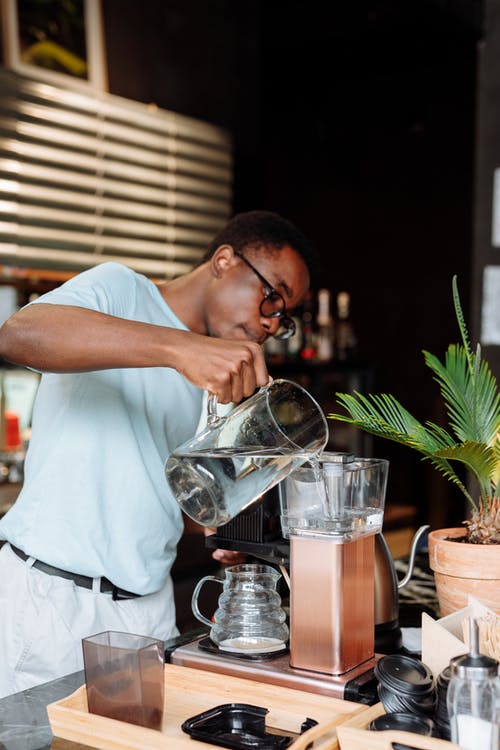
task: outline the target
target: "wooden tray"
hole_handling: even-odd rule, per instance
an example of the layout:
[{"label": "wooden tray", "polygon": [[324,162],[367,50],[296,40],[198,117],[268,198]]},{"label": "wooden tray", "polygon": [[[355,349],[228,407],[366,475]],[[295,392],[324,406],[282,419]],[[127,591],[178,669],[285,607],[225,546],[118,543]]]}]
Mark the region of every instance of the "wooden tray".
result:
[{"label": "wooden tray", "polygon": [[[366,731],[362,729],[346,726],[338,726],[337,733],[340,750],[393,750],[393,742],[404,744],[416,750],[460,750],[459,746],[446,740],[438,739],[404,731],[389,730],[385,731]],[[294,743],[295,750],[300,750],[298,746]]]},{"label": "wooden tray", "polygon": [[[298,743],[307,738],[322,737],[319,747],[338,748],[335,727],[349,719],[360,718],[356,726],[366,726],[373,717],[373,710],[362,704],[253,681],[180,666],[166,664],[165,669],[165,705],[162,732],[88,713],[85,685],[66,698],[48,706],[47,710],[52,731],[55,736],[106,750],[150,750],[212,748],[219,747],[193,740],[180,729],[186,719],[220,704],[239,702],[262,706],[270,709],[266,719],[266,725],[300,733],[300,725],[307,718],[313,718],[320,723],[295,741],[291,747],[301,750]],[[361,721],[361,716],[366,713],[367,717]],[[379,707],[377,715],[383,712]]]},{"label": "wooden tray", "polygon": [[329,722],[322,723],[300,736],[293,744],[289,746],[288,750],[305,750],[311,741],[315,739],[314,750],[328,750],[393,750],[393,742],[403,743],[410,748],[417,750],[460,750],[459,746],[447,741],[403,731],[367,731],[372,720],[385,713],[382,703],[373,706],[355,714],[340,724]]}]

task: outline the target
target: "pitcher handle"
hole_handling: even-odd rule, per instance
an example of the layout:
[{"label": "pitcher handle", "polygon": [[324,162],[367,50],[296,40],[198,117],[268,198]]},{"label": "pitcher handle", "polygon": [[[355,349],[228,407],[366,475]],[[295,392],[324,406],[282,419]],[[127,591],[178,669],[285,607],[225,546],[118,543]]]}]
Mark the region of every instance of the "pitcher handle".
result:
[{"label": "pitcher handle", "polygon": [[[220,418],[217,413],[218,398],[216,394],[212,392],[208,392],[207,405],[207,424],[211,425],[218,421]],[[273,378],[269,376],[268,384],[259,388],[258,393],[262,392],[273,382]]]},{"label": "pitcher handle", "polygon": [[192,611],[195,617],[201,622],[212,628],[213,623],[200,612],[198,605],[198,599],[200,591],[205,582],[211,580],[219,583],[224,584],[224,579],[214,576],[208,575],[199,580],[194,589],[191,602]]},{"label": "pitcher handle", "polygon": [[210,425],[215,423],[219,418],[217,414],[218,397],[215,393],[209,392],[207,402],[207,424]]}]

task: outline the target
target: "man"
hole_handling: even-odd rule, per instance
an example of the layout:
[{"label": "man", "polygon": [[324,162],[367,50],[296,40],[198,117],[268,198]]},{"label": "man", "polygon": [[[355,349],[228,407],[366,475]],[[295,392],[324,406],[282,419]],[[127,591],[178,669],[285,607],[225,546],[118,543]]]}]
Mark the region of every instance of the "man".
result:
[{"label": "man", "polygon": [[0,357],[43,373],[34,409],[32,437],[25,465],[25,483],[18,499],[0,523],[0,539],[7,540],[0,552],[0,697],[82,668],[81,638],[105,630],[122,630],[165,639],[177,633],[170,570],[183,528],[182,515],[165,482],[164,462],[171,451],[195,433],[200,415],[203,390],[216,394],[220,403],[239,402],[269,381],[261,344],[270,336],[290,333],[289,311],[301,302],[308,289],[312,254],[307,240],[291,224],[274,213],[254,211],[235,216],[215,238],[200,265],[186,275],[159,285],[119,264],[107,263],[82,273],[13,315],[0,330]]}]

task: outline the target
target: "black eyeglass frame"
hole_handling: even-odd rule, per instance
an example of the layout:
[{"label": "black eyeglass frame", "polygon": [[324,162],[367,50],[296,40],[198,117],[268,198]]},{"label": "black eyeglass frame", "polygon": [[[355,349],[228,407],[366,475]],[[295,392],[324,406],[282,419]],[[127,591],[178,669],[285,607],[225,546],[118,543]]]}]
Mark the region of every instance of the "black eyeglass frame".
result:
[{"label": "black eyeglass frame", "polygon": [[[274,288],[242,253],[234,250],[234,254],[242,260],[254,273],[269,291],[264,297],[260,304],[259,309],[262,316],[268,318],[280,318],[280,326],[273,337],[279,339],[287,339],[294,335],[296,331],[296,325],[294,320],[287,313],[285,298]],[[282,302],[282,310],[278,310],[272,313],[266,313],[263,309],[264,304],[272,297]]]}]

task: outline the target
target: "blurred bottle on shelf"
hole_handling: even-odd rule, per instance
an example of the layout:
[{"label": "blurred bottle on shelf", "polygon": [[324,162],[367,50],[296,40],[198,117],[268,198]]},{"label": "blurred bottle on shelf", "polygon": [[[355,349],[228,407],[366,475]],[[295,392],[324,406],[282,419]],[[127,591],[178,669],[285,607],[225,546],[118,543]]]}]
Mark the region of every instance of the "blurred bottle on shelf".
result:
[{"label": "blurred bottle on shelf", "polygon": [[329,289],[320,289],[318,292],[318,309],[316,321],[317,325],[316,358],[319,362],[328,362],[334,357],[334,325],[333,318],[331,314],[331,297]]},{"label": "blurred bottle on shelf", "polygon": [[350,314],[350,293],[343,291],[338,293],[337,298],[337,312],[336,329],[335,352],[336,358],[341,361],[352,359],[356,352],[357,341],[354,330]]},{"label": "blurred bottle on shelf", "polygon": [[293,315],[292,318],[295,323],[295,333],[290,338],[286,340],[287,350],[287,360],[295,360],[299,358],[302,347],[302,325],[301,318],[297,315]]},{"label": "blurred bottle on shelf", "polygon": [[301,340],[300,359],[307,361],[313,361],[316,357],[316,349],[314,335],[314,322],[313,318],[314,302],[313,292],[309,291],[303,303],[300,325],[301,331]]},{"label": "blurred bottle on shelf", "polygon": [[263,346],[266,360],[270,365],[280,365],[286,362],[287,356],[287,340],[277,339],[270,336],[265,342]]},{"label": "blurred bottle on shelf", "polygon": [[19,451],[22,447],[22,442],[19,424],[19,417],[17,413],[11,410],[5,409],[4,416],[5,431],[4,450],[11,451]]}]

